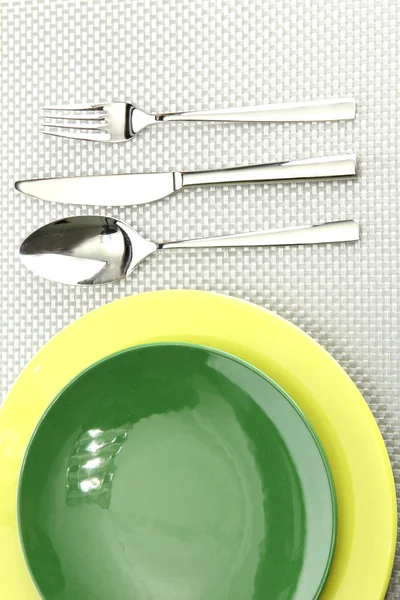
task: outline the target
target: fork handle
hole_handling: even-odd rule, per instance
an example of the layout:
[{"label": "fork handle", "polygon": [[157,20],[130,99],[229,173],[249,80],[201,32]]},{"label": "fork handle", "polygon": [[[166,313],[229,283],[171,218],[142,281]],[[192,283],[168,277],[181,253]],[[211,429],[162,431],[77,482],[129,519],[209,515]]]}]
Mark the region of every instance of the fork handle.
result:
[{"label": "fork handle", "polygon": [[312,244],[355,241],[359,240],[359,226],[357,222],[353,220],[346,220],[314,225],[310,225],[291,228],[277,229],[266,231],[259,231],[247,233],[180,241],[158,244],[158,249],[191,248],[260,246],[278,246]]},{"label": "fork handle", "polygon": [[217,170],[182,172],[182,187],[209,184],[219,184],[261,182],[294,181],[309,179],[352,177],[356,175],[357,157],[354,154],[326,157],[250,166],[232,168]]},{"label": "fork handle", "polygon": [[156,121],[214,121],[237,122],[299,122],[304,121],[309,122],[339,120],[349,120],[355,118],[356,108],[355,99],[346,99],[321,100],[304,102],[263,105],[249,107],[214,110],[208,110],[159,114],[155,115]]}]

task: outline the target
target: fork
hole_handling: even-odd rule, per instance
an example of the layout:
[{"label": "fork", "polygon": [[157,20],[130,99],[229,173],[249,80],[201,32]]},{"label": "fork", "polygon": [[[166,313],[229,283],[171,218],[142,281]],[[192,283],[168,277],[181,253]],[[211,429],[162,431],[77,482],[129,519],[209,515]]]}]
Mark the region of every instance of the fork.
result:
[{"label": "fork", "polygon": [[356,108],[354,99],[333,99],[294,103],[264,105],[248,107],[216,110],[208,110],[174,113],[152,114],[147,113],[129,103],[117,102],[94,104],[47,106],[42,108],[44,120],[42,133],[49,135],[90,141],[113,142],[121,142],[129,140],[148,125],[170,121],[213,121],[236,122],[281,122],[306,121],[310,122],[354,119]]}]

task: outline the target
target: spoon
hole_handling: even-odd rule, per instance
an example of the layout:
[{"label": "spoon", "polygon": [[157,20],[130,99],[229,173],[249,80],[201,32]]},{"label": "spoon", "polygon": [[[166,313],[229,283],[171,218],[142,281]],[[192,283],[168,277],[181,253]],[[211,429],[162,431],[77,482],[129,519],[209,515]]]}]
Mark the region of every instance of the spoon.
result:
[{"label": "spoon", "polygon": [[77,216],[57,220],[38,229],[26,238],[19,250],[20,257],[25,266],[38,275],[60,283],[78,285],[92,285],[108,283],[122,279],[130,275],[138,264],[155,251],[179,248],[233,247],[254,246],[273,246],[355,241],[359,239],[359,224],[353,220],[347,220],[321,224],[246,233],[163,243],[158,243],[144,239],[131,227],[122,221],[107,216]]}]

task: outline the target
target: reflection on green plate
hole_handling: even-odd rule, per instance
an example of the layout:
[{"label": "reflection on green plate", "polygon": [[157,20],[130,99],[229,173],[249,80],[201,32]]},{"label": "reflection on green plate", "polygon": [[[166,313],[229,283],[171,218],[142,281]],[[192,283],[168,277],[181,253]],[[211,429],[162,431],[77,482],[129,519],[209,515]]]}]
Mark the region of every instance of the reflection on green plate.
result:
[{"label": "reflection on green plate", "polygon": [[44,600],[313,600],[320,593],[332,560],[336,531],[336,505],[331,475],[321,448],[306,419],[292,401],[275,383],[246,363],[218,351],[186,344],[154,344],[126,350],[107,358],[84,371],[64,389],[42,418],[28,447],[20,479],[18,506],[21,539],[29,569]]}]

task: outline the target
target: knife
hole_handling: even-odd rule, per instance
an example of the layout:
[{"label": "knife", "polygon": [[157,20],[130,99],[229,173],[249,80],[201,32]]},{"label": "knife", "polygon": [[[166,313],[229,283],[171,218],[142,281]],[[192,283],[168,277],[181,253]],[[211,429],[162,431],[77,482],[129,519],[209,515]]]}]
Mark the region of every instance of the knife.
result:
[{"label": "knife", "polygon": [[184,187],[204,185],[296,181],[315,179],[330,179],[354,177],[356,175],[357,159],[356,154],[335,156],[240,167],[218,170],[186,172],[170,172],[123,174],[119,175],[53,178],[19,181],[15,183],[16,190],[44,200],[68,204],[82,204],[104,206],[118,206],[139,205],[155,201],[171,195]]}]

